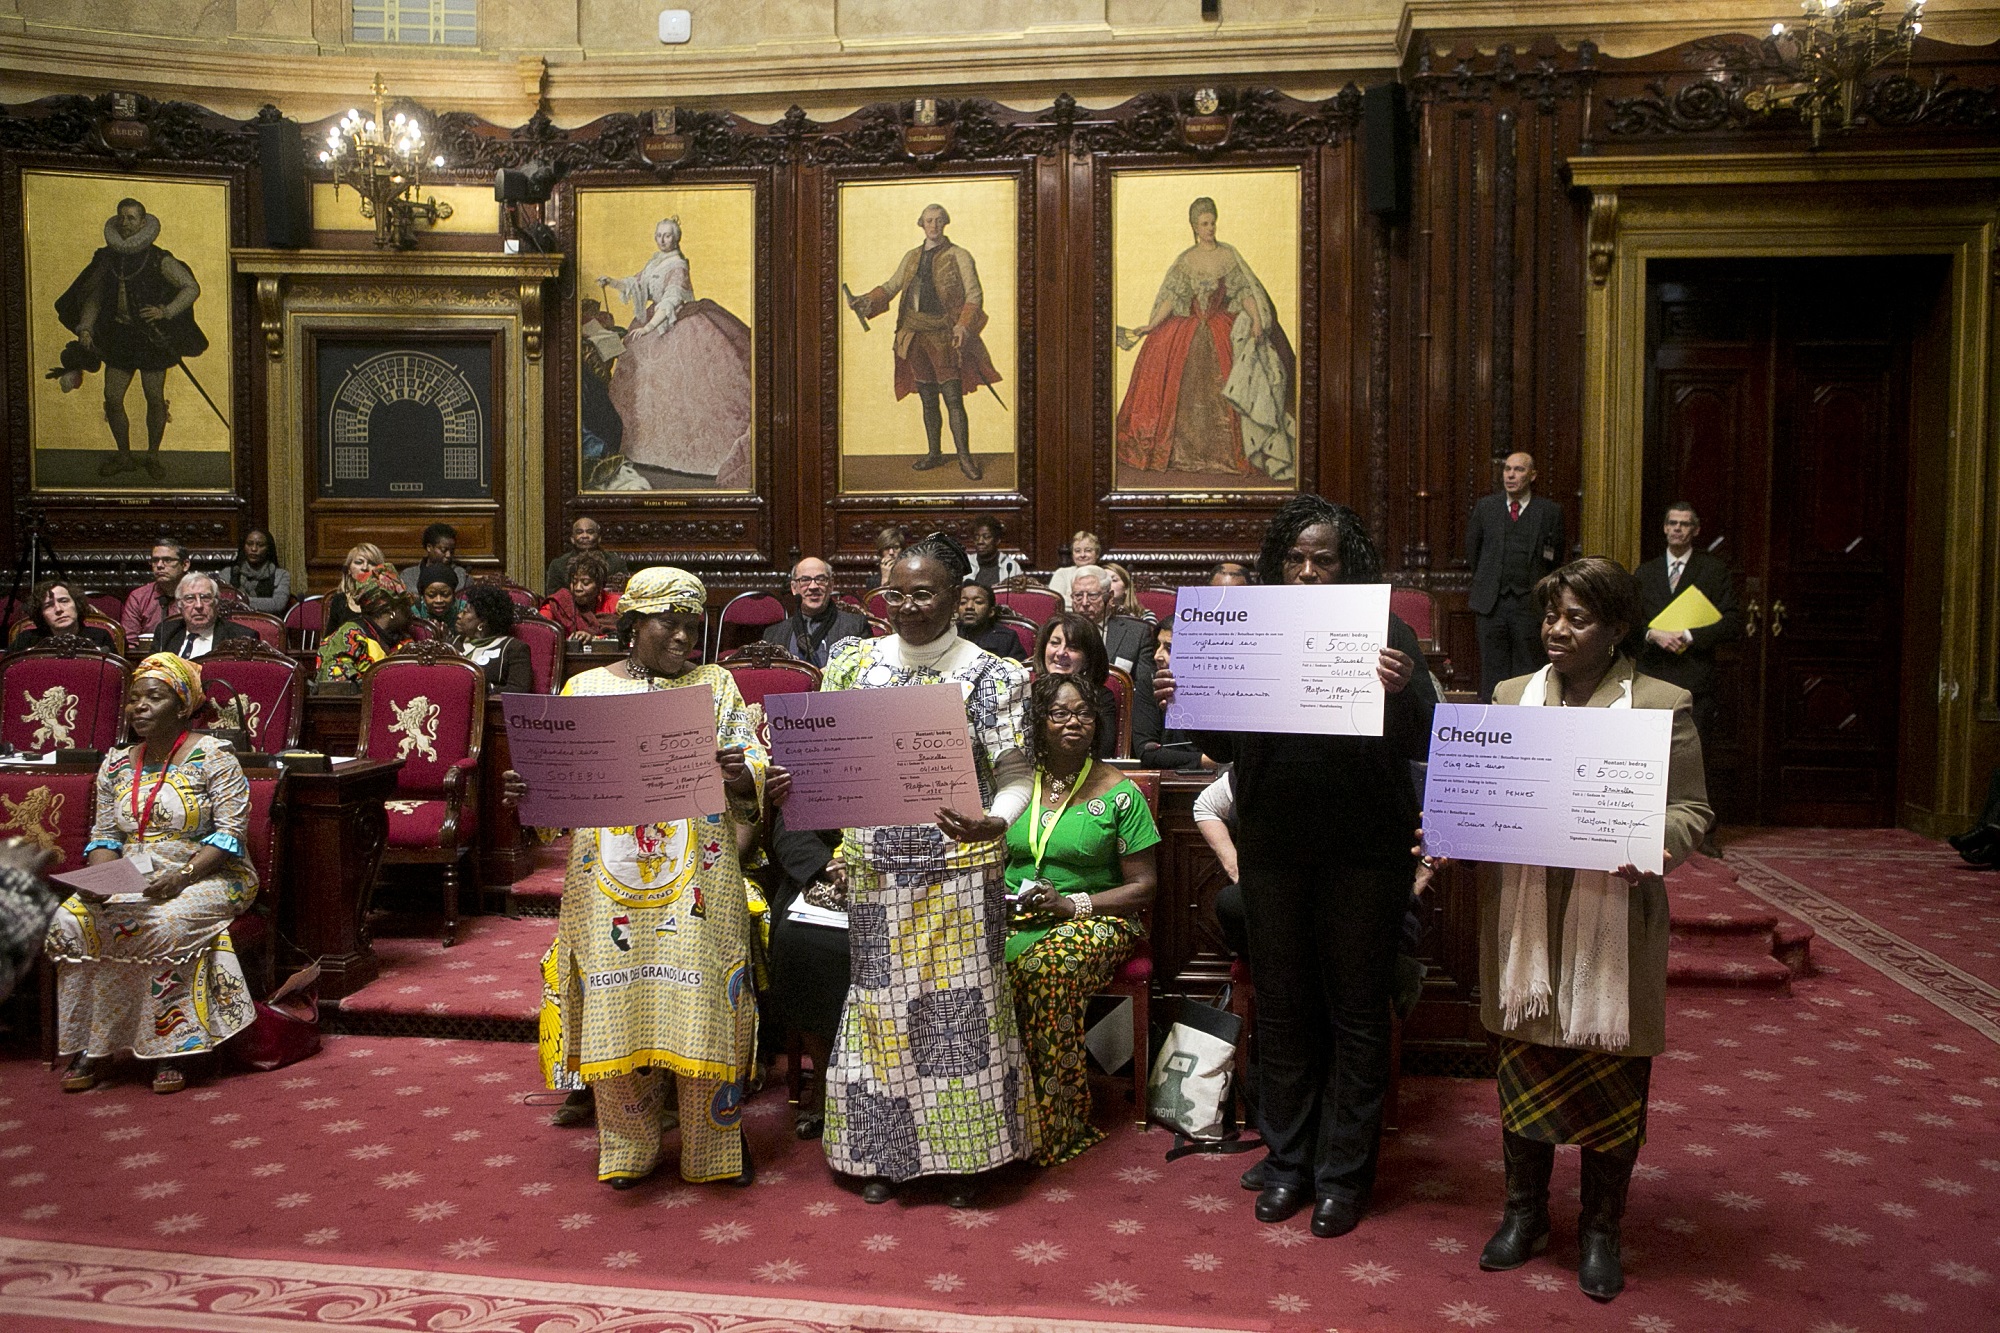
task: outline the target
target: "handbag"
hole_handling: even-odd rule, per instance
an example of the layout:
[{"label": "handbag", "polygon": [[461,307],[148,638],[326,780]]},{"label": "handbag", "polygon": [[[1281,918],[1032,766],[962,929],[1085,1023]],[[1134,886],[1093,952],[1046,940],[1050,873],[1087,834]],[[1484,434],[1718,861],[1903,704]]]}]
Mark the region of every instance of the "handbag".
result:
[{"label": "handbag", "polygon": [[1189,1151],[1244,1151],[1255,1144],[1237,1141],[1230,1093],[1241,1020],[1226,1009],[1184,998],[1153,1062],[1148,1083],[1148,1118],[1176,1132],[1176,1147],[1167,1154],[1170,1160]]},{"label": "handbag", "polygon": [[321,1047],[317,993],[320,965],[316,962],[293,974],[268,999],[256,1003],[253,1023],[225,1047],[236,1063],[251,1071],[267,1072],[288,1066],[316,1054]]}]

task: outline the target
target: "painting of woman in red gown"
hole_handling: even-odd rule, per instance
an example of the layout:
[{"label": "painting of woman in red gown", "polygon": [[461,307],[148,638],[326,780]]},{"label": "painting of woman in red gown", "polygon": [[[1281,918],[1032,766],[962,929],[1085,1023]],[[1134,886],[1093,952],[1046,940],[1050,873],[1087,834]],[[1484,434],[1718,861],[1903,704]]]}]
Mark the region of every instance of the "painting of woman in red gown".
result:
[{"label": "painting of woman in red gown", "polygon": [[1119,350],[1139,349],[1137,361],[1116,419],[1116,449],[1120,464],[1133,469],[1286,482],[1296,478],[1295,354],[1264,287],[1235,248],[1216,239],[1218,209],[1212,198],[1200,197],[1189,206],[1194,242],[1169,266],[1146,326],[1116,330]]}]

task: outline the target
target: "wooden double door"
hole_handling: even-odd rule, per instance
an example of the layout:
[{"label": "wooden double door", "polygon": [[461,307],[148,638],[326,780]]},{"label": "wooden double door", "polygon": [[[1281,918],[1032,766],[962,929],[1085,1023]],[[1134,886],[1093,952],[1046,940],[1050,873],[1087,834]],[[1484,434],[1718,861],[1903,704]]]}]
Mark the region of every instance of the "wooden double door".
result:
[{"label": "wooden double door", "polygon": [[1894,824],[1903,715],[1921,695],[1903,676],[1913,665],[1907,621],[1934,611],[1913,603],[1913,532],[1912,460],[1922,452],[1924,365],[1947,269],[1927,256],[1844,259],[1682,260],[1649,266],[1646,446],[1646,556],[1661,556],[1664,508],[1676,499],[1693,502],[1702,520],[1698,543],[1732,565],[1745,618],[1745,637],[1718,654],[1717,714],[1705,744],[1711,794],[1724,822],[1853,826]]}]

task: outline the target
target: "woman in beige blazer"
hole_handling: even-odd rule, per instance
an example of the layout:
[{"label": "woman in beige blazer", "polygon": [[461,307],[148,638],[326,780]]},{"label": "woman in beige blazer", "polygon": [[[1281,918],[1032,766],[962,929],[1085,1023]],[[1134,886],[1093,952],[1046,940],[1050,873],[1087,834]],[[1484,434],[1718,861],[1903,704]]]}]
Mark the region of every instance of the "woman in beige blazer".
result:
[{"label": "woman in beige blazer", "polygon": [[[1613,874],[1515,865],[1488,866],[1481,879],[1481,1020],[1499,1039],[1499,1079],[1507,1201],[1502,1223],[1479,1257],[1483,1270],[1512,1270],[1548,1247],[1548,1189],[1557,1143],[1582,1147],[1579,1286],[1592,1298],[1608,1302],[1624,1287],[1618,1231],[1632,1170],[1644,1138],[1650,1059],[1663,1050],[1669,915],[1664,879],[1626,864]],[[1669,870],[1694,851],[1712,817],[1689,692],[1638,673],[1619,645],[1639,626],[1641,600],[1636,580],[1613,561],[1591,556],[1558,569],[1536,585],[1548,667],[1498,685],[1493,703],[1506,705],[1665,709],[1674,712],[1664,843]]]}]

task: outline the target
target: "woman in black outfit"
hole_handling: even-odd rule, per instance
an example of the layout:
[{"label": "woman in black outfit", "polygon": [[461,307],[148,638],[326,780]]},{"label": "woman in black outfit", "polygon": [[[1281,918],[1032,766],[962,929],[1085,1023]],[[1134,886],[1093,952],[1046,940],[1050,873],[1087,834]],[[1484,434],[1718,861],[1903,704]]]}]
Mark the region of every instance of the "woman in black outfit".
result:
[{"label": "woman in black outfit", "polygon": [[[1393,613],[1376,671],[1386,690],[1384,735],[1380,738],[1293,734],[1193,732],[1201,752],[1234,765],[1238,857],[1257,1000],[1259,1120],[1269,1148],[1254,1214],[1263,1222],[1281,1222],[1312,1204],[1312,1234],[1330,1238],[1354,1229],[1367,1207],[1377,1165],[1382,1108],[1389,1075],[1390,1003],[1398,939],[1415,867],[1411,846],[1419,811],[1408,764],[1425,755],[1435,696],[1413,631]],[[1292,500],[1275,515],[1264,537],[1257,570],[1265,586],[1381,582],[1380,559],[1355,512],[1308,494]],[[1171,668],[1159,668],[1154,676],[1155,697],[1164,709],[1175,693]]]},{"label": "woman in black outfit", "polygon": [[28,624],[19,631],[8,645],[8,651],[17,651],[43,643],[63,634],[79,636],[108,652],[114,650],[115,642],[110,632],[99,626],[86,623],[89,605],[80,586],[61,579],[48,579],[37,583],[20,605],[27,611]]},{"label": "woman in black outfit", "polygon": [[489,584],[469,583],[460,594],[456,609],[454,648],[484,669],[489,692],[530,693],[534,691],[532,662],[527,645],[513,634],[517,608],[503,588]]}]

